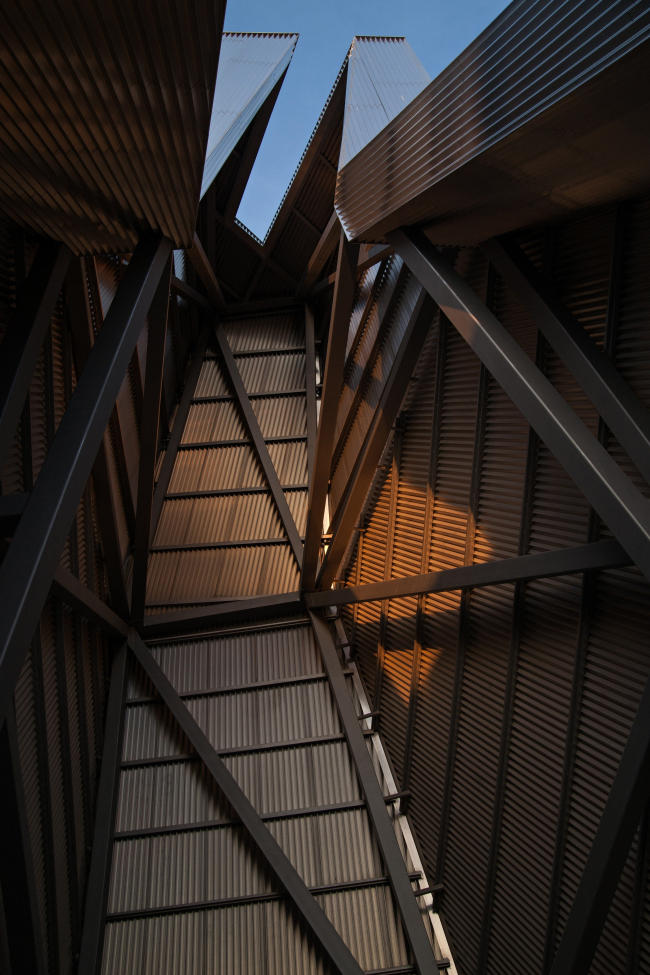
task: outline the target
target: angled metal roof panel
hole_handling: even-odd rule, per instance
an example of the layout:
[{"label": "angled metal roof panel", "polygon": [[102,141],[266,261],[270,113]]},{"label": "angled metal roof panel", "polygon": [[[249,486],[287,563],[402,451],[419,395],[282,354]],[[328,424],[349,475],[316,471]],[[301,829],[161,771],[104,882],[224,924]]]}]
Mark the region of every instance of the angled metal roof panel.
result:
[{"label": "angled metal roof panel", "polygon": [[202,198],[261,107],[289,65],[298,38],[297,34],[224,33],[223,38],[201,189]]},{"label": "angled metal roof panel", "polygon": [[180,248],[191,244],[195,225],[225,4],[202,0],[179,4],[163,0],[137,0],[126,4],[118,0],[89,0],[82,4],[46,0],[27,6],[17,0],[7,0],[0,9],[0,125],[4,136],[0,164],[0,209],[11,221],[34,232],[66,242],[77,254],[131,251],[142,229],[160,230]]},{"label": "angled metal roof panel", "polygon": [[[456,59],[339,171],[335,206],[349,239],[374,239],[398,225],[435,218],[439,224],[443,215],[475,206],[479,213],[486,208],[487,178],[495,170],[493,207],[496,213],[518,212],[505,202],[504,181],[512,164],[512,143],[504,144],[504,159],[496,171],[492,162],[482,174],[483,184],[475,175],[457,196],[438,184],[560,103],[650,39],[650,14],[647,3],[582,0],[516,0]],[[593,172],[594,188],[591,195],[575,191],[576,201],[570,199],[566,158],[573,152],[578,164],[576,180],[584,182],[592,154],[597,162],[599,154],[581,149],[560,152],[552,150],[572,136],[570,118],[558,132],[552,130],[532,146],[532,159],[520,164],[518,186],[530,184],[539,193],[546,186],[538,173],[539,166],[557,174],[557,197],[567,206],[593,205],[606,199]],[[478,237],[437,236],[436,243],[480,239],[522,225],[521,217],[513,225],[482,226]],[[615,199],[634,191],[631,181],[624,190],[617,183]],[[541,212],[526,211],[528,221],[540,218]],[[627,104],[623,93],[617,99],[621,107]],[[618,145],[612,147],[614,159],[620,155]],[[639,62],[648,58],[639,50]],[[534,185],[534,178],[541,179],[538,190]],[[514,184],[507,189],[515,198]],[[645,91],[638,100],[645,102]]]},{"label": "angled metal roof panel", "polygon": [[408,43],[403,37],[375,37],[357,36],[354,40],[350,49],[343,134],[339,164],[340,169],[355,155],[429,84],[430,78]]}]

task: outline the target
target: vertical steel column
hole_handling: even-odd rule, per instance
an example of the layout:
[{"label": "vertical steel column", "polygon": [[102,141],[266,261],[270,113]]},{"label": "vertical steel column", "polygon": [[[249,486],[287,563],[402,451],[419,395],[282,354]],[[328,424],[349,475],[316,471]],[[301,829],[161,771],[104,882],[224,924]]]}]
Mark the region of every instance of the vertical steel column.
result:
[{"label": "vertical steel column", "polygon": [[0,590],[4,594],[0,609],[0,724],[6,715],[37,618],[45,601],[69,528],[90,473],[96,453],[136,342],[171,249],[171,242],[161,237],[150,237],[138,244],[48,453],[8,552],[0,568]]},{"label": "vertical steel column", "polygon": [[134,549],[133,575],[131,601],[131,616],[136,620],[144,615],[154,487],[154,481],[158,447],[160,410],[170,294],[171,270],[171,256],[155,293],[148,315],[149,322],[140,444],[140,451]]},{"label": "vertical steel column", "polygon": [[0,807],[0,886],[2,891],[12,975],[45,975],[45,965],[31,850],[31,842],[26,813],[21,769],[17,743],[14,712],[12,707],[0,732],[0,781],[4,790]]},{"label": "vertical steel column", "polygon": [[316,388],[316,364],[314,314],[312,302],[305,302],[305,362],[306,396],[307,436],[308,471],[308,486],[310,491],[312,481],[315,455],[318,419]]},{"label": "vertical steel column", "polygon": [[104,743],[97,797],[97,809],[79,958],[78,975],[99,975],[102,960],[106,911],[109,891],[113,838],[119,789],[125,702],[128,672],[127,647],[124,643],[116,653],[113,660],[106,718]]},{"label": "vertical steel column", "polygon": [[373,764],[328,624],[318,613],[310,611],[311,621],[344,731],[371,819],[393,892],[403,921],[404,929],[412,950],[419,975],[432,975],[438,971],[435,958],[411,884]]},{"label": "vertical steel column", "polygon": [[315,585],[320,555],[324,515],[329,485],[330,465],[336,430],[338,407],[341,394],[347,335],[355,293],[359,245],[349,243],[343,230],[341,231],[333,303],[330,322],[314,463],[314,470],[310,489],[301,583],[301,588],[312,589]]}]

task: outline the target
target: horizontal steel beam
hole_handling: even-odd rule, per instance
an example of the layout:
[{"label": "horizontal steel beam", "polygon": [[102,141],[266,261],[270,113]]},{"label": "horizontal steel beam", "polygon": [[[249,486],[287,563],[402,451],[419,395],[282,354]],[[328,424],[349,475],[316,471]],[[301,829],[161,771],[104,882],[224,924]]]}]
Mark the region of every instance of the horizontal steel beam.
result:
[{"label": "horizontal steel beam", "polygon": [[[106,920],[111,922],[211,910],[284,899],[288,895],[280,890],[247,895],[242,895],[210,900],[168,905],[117,912],[108,915]],[[312,895],[335,893],[349,890],[364,889],[388,885],[388,877],[376,877],[321,885],[308,888]],[[418,879],[418,875],[413,879]]]},{"label": "horizontal steel beam", "polygon": [[342,975],[362,975],[361,968],[326,915],[237,782],[216,752],[210,742],[136,632],[131,630],[128,644],[147,675],[162,696],[171,713],[196,750],[207,769],[241,821],[250,838],[273,873],[280,886],[291,899],[297,911],[334,969]]},{"label": "horizontal steel beam", "polygon": [[[197,449],[212,449],[236,446],[253,446],[253,441],[250,439],[239,439],[211,441],[191,442],[180,443],[177,450],[182,451]],[[265,444],[307,442],[307,436],[303,435],[287,436],[263,437]]]},{"label": "horizontal steel beam", "polygon": [[287,593],[259,596],[224,602],[208,607],[204,606],[181,611],[146,617],[140,627],[141,636],[146,639],[163,634],[175,629],[184,629],[219,625],[223,623],[240,621],[244,623],[251,619],[258,619],[279,614],[297,612],[303,607],[299,592]]},{"label": "horizontal steel beam", "polygon": [[135,249],[83,371],[58,428],[0,571],[0,591],[4,595],[0,604],[0,725],[6,714],[37,622],[48,593],[69,531],[111,413],[172,246],[171,241],[158,235],[142,238]]},{"label": "horizontal steel beam", "polygon": [[108,635],[124,639],[127,634],[127,624],[102,600],[98,597],[67,569],[59,565],[55,572],[51,587],[51,593],[90,622],[105,631]]},{"label": "horizontal steel beam", "polygon": [[619,567],[631,564],[632,560],[615,539],[607,540],[559,550],[464,566],[415,576],[344,588],[306,593],[304,597],[306,606],[310,609],[350,604],[430,593],[453,591],[484,586],[500,585],[505,583]]},{"label": "horizontal steel beam", "polygon": [[388,234],[389,240],[436,302],[566,471],[645,576],[650,580],[650,506],[612,457],[590,432],[565,400],[469,286],[420,230],[402,229]]},{"label": "horizontal steel beam", "polygon": [[505,237],[490,239],[480,246],[482,250],[527,310],[536,324],[582,388],[648,483],[650,483],[650,413],[612,363],[562,301],[551,284],[537,269],[513,239]]}]

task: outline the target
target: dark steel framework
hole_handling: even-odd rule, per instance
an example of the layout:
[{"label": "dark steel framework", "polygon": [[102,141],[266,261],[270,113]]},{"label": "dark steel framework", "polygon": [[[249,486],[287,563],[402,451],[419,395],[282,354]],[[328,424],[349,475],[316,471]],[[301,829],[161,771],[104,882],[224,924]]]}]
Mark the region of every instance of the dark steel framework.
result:
[{"label": "dark steel framework", "polygon": [[[441,893],[451,814],[446,799],[438,840],[438,882],[414,892],[386,805],[409,800],[428,594],[461,592],[445,786],[447,800],[453,783],[460,733],[460,704],[471,591],[513,583],[514,593],[489,858],[478,951],[480,970],[488,965],[498,852],[504,832],[504,794],[513,724],[525,582],[583,573],[580,623],[566,755],[577,733],[575,713],[584,674],[586,637],[596,571],[636,565],[650,581],[650,510],[642,492],[606,449],[611,431],[645,480],[650,480],[650,413],[611,362],[614,338],[606,327],[602,351],[513,238],[493,237],[480,246],[490,263],[485,303],[421,229],[389,229],[386,243],[364,247],[347,239],[335,210],[322,230],[296,206],[297,185],[288,196],[288,212],[318,240],[300,276],[271,256],[271,245],[250,245],[260,259],[241,301],[227,304],[215,270],[214,225],[230,226],[277,90],[263,112],[223,214],[216,213],[213,190],[204,207],[209,237],[185,250],[207,296],[173,274],[172,242],[158,234],[142,235],[96,336],[92,314],[102,303],[94,258],[73,258],[65,244],[40,243],[0,348],[0,460],[6,461],[18,427],[23,439],[23,493],[0,497],[0,527],[5,538],[0,578],[0,780],[7,785],[1,820],[0,877],[11,970],[45,972],[44,938],[57,953],[53,823],[44,714],[37,716],[48,905],[45,931],[40,927],[13,698],[31,639],[37,703],[45,707],[41,638],[33,623],[51,595],[57,714],[69,731],[72,707],[78,707],[84,838],[93,845],[85,901],[74,833],[75,771],[69,733],[61,738],[61,789],[68,860],[72,942],[82,975],[97,975],[101,969],[120,770],[165,759],[121,761],[129,651],[197,752],[172,760],[202,760],[332,966],[343,974],[362,970],[313,895],[390,883],[416,965],[387,971],[431,973],[439,967],[415,897]],[[237,746],[217,753],[141,639],[210,632],[231,623],[240,632],[255,619],[270,621],[308,610],[325,671],[301,680],[328,680],[365,799],[260,816],[228,770],[221,756],[255,751],[258,746]],[[185,452],[218,445],[253,447],[269,487],[245,489],[272,497],[301,574],[301,591],[227,600],[175,612],[145,615],[150,554],[232,546],[265,548],[286,541],[278,538],[153,545],[164,501],[236,495],[240,488],[168,492],[174,466]],[[550,920],[545,965],[552,975],[588,975],[634,837],[639,832],[634,908],[638,944],[641,906],[647,886],[650,783],[650,681],[643,693],[556,951],[549,948],[557,934]],[[464,565],[427,573],[443,406],[440,391],[450,327],[454,327],[480,359]],[[530,424],[517,557],[474,563],[481,472],[488,430],[488,388],[495,379]],[[369,810],[387,876],[308,887],[264,824],[268,820],[364,806]],[[438,329],[436,391],[420,575],[393,577],[402,443],[400,412],[434,319]],[[386,681],[391,601],[417,596],[401,792],[383,796],[359,717],[380,719]],[[225,314],[250,314],[304,308],[304,346],[274,350],[305,353],[306,387],[248,392],[222,322]],[[536,455],[543,442],[592,506],[588,544],[529,554]],[[66,678],[66,606],[73,610],[77,674],[84,673],[82,624],[120,642],[113,658],[105,728],[94,715],[97,748],[103,737],[101,772],[94,802],[84,697],[73,703]],[[414,276],[422,287],[326,537],[322,532],[330,480],[342,455],[407,279]],[[358,625],[358,605],[380,602],[374,711],[359,716],[354,706],[324,609],[354,606],[353,635]],[[395,253],[404,261],[337,436],[337,414],[343,383],[357,352],[386,264],[376,276],[346,358],[349,325],[360,274]],[[360,522],[388,448],[391,471],[383,581],[361,582],[365,524]],[[59,564],[60,553],[79,529],[77,508],[84,492],[94,495],[111,605],[95,593],[92,565],[83,583],[77,555],[70,555],[70,570]],[[181,444],[193,402],[234,402],[249,438]],[[309,493],[304,544],[284,492],[299,485],[282,483],[268,445],[306,443]],[[174,325],[181,300],[204,316],[170,432],[166,346],[175,344],[177,379],[184,364]],[[534,363],[498,319],[494,294],[497,271],[542,332]],[[263,436],[251,399],[306,396],[306,434]],[[594,438],[540,368],[549,347],[556,351],[600,415],[598,437]],[[45,346],[48,452],[37,478],[32,479],[28,391]],[[51,323],[63,285],[71,348],[67,349],[66,409],[55,431]],[[114,405],[128,370],[138,419],[138,471],[129,470],[128,434]],[[195,397],[200,372],[212,337],[233,394]],[[619,299],[623,207],[618,208],[609,316]],[[250,302],[268,272],[283,281],[287,295]],[[356,584],[332,589],[358,536]],[[278,898],[275,893],[193,903],[190,910]],[[110,914],[112,920],[179,912],[172,906]],[[341,740],[338,734],[264,745],[268,749]],[[148,321],[145,377],[140,370],[136,343]],[[309,152],[327,168],[322,132]],[[327,126],[342,106],[339,88],[327,110]],[[164,827],[124,832],[123,836],[163,835]],[[133,545],[125,562],[121,518]],[[557,865],[551,884],[555,908],[560,898]],[[566,822],[557,838],[557,860],[566,846]],[[630,949],[627,968],[636,971],[640,949]],[[616,537],[597,540],[600,520]],[[317,366],[323,366],[323,382],[318,413]],[[290,684],[293,678],[254,684],[255,688]],[[118,492],[110,464],[118,465],[123,490]]]}]

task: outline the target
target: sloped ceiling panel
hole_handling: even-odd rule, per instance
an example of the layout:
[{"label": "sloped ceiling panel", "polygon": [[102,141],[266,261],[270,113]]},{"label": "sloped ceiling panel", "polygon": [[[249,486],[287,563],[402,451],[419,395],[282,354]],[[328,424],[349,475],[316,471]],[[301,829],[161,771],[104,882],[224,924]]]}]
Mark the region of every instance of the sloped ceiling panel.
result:
[{"label": "sloped ceiling panel", "polygon": [[83,5],[66,0],[9,0],[0,7],[0,130],[3,146],[0,168],[0,212],[18,225],[67,243],[77,254],[131,251],[141,230],[159,230],[180,247],[189,245],[193,238],[225,10],[225,0],[189,0],[183,4],[168,0],[88,0]]}]

